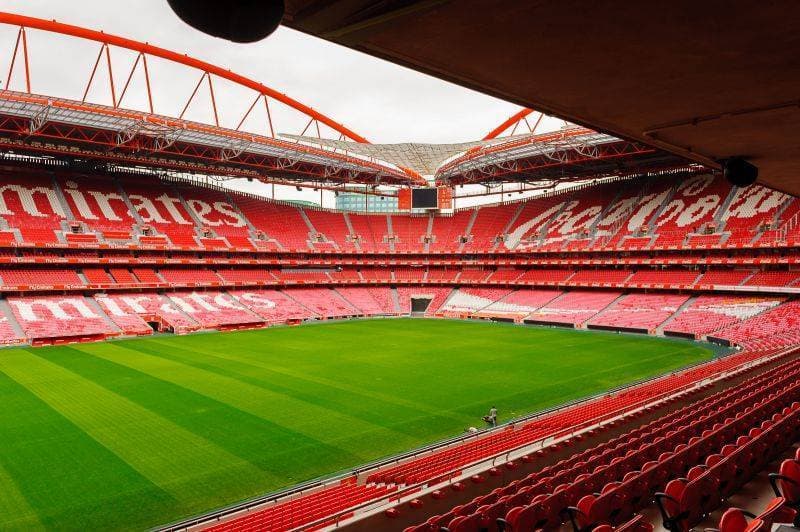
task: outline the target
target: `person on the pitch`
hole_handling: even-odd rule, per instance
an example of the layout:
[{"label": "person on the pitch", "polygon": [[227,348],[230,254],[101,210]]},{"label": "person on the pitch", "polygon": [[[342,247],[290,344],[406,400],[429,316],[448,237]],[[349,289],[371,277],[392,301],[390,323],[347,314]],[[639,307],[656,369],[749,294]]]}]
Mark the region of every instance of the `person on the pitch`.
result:
[{"label": "person on the pitch", "polygon": [[497,426],[497,409],[493,405],[489,411],[488,415],[484,416],[483,419],[484,421],[494,427]]}]

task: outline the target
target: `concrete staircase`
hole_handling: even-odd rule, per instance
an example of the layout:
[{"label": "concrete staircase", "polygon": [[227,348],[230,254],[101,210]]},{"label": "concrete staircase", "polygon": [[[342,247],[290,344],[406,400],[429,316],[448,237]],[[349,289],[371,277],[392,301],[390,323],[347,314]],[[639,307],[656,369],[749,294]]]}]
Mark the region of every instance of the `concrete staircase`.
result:
[{"label": "concrete staircase", "polygon": [[576,324],[576,328],[586,328],[588,323],[589,322],[600,315],[604,312],[612,308],[618,304],[627,294],[623,293],[611,302],[593,315],[579,324]]},{"label": "concrete staircase", "polygon": [[663,335],[664,328],[677,317],[681,312],[687,308],[697,300],[697,296],[692,296],[679,306],[678,309],[655,329],[655,335]]},{"label": "concrete staircase", "polygon": [[396,288],[391,288],[390,290],[395,312],[399,313],[401,312],[401,308],[399,298],[399,296]]},{"label": "concrete staircase", "polygon": [[[480,208],[475,208],[472,215],[469,220],[467,225],[464,231],[464,235],[459,236],[466,236],[471,235],[472,228],[478,215]],[[465,243],[461,243],[457,251],[460,253],[464,251],[463,250]]]}]

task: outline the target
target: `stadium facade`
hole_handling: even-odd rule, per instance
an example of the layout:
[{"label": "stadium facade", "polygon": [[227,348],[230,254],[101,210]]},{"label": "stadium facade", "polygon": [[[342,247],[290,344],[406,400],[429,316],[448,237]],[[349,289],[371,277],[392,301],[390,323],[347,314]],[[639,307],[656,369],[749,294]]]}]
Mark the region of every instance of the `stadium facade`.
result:
[{"label": "stadium facade", "polygon": [[[552,190],[529,199],[456,209],[451,213],[359,213],[300,206],[186,179],[193,174],[324,187],[354,184],[408,187],[428,184],[414,167],[308,142],[248,133],[149,112],[104,105],[34,93],[28,90],[0,92],[0,280],[0,342],[7,344],[65,344],[128,336],[253,328],[306,321],[410,314],[679,336],[736,347],[734,354],[481,433],[470,435],[169,527],[173,529],[292,530],[350,527],[354,530],[496,530],[509,524],[517,531],[556,526],[573,518],[579,531],[605,524],[638,523],[655,490],[667,490],[658,500],[672,529],[685,531],[798,439],[800,413],[798,374],[800,263],[800,199],[763,186],[734,188],[720,174],[657,149],[574,126],[550,133],[531,132],[476,144],[437,167],[434,177],[438,185],[531,181]],[[173,61],[203,72],[201,83],[221,76],[253,89],[256,103],[274,98],[352,142],[367,144],[363,136],[264,86],[205,63],[144,44],[57,23],[3,14],[0,21],[20,26],[19,43],[31,28],[83,39]],[[793,502],[782,501],[782,518]]]}]

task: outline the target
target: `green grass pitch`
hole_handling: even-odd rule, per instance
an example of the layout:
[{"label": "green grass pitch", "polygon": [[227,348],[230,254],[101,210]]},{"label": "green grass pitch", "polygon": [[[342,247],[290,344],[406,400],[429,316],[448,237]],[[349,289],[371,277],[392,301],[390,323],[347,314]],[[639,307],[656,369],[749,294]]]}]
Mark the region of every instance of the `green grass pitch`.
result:
[{"label": "green grass pitch", "polygon": [[0,350],[0,530],[107,530],[148,528],[461,433],[466,426],[480,426],[480,418],[493,403],[499,409],[500,421],[712,357],[709,350],[693,343],[634,336],[456,321],[396,319],[343,322],[252,331],[140,339],[35,349],[23,348]]}]

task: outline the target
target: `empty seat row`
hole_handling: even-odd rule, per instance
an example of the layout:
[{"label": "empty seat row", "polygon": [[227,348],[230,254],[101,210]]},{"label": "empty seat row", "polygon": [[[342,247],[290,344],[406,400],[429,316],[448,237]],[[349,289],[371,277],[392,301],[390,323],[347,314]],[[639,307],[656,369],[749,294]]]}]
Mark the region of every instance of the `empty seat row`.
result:
[{"label": "empty seat row", "polygon": [[[725,453],[724,443],[737,435],[737,428],[748,423],[757,424],[779,411],[788,424],[800,414],[800,403],[792,402],[800,392],[795,380],[800,371],[800,365],[795,361],[692,404],[621,436],[572,456],[464,505],[456,507],[447,514],[432,517],[422,525],[408,529],[417,532],[436,530],[441,526],[460,532],[496,529],[498,517],[501,526],[508,523],[513,531],[556,527],[571,517],[578,530],[589,530],[601,524],[619,524],[629,519],[636,510],[649,504],[654,492],[665,485],[671,476],[680,476],[697,469],[696,464],[712,451],[718,449]],[[791,436],[784,436],[784,442],[791,441]]]}]

